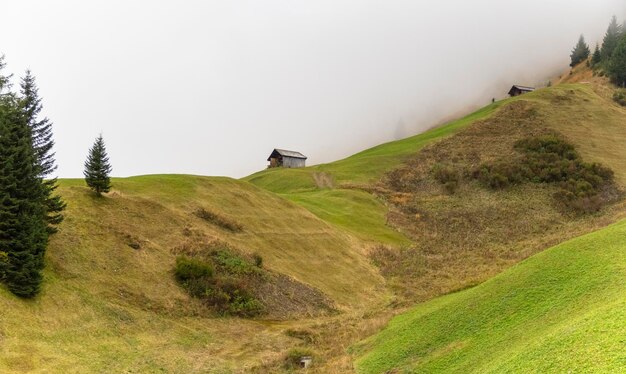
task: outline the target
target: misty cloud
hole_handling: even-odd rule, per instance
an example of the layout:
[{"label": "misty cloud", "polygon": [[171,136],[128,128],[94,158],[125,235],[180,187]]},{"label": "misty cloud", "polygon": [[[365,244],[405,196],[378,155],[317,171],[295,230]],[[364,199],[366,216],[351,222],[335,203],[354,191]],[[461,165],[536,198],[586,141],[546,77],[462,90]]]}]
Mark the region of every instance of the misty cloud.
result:
[{"label": "misty cloud", "polygon": [[299,150],[309,156],[309,163],[329,162],[370,146],[421,131],[455,115],[490,102],[492,97],[503,98],[511,84],[540,85],[567,69],[569,52],[582,32],[592,45],[601,39],[611,15],[626,16],[623,1],[497,1],[493,0],[403,1],[294,1],[290,0],[242,1],[26,1],[5,1],[0,29],[0,52],[6,54],[9,71],[19,75],[29,66],[37,76],[47,115],[54,121],[60,177],[80,177],[85,155],[95,136],[103,131],[114,168],[114,174],[119,176],[166,172],[242,176],[265,167],[267,154],[275,147]]}]

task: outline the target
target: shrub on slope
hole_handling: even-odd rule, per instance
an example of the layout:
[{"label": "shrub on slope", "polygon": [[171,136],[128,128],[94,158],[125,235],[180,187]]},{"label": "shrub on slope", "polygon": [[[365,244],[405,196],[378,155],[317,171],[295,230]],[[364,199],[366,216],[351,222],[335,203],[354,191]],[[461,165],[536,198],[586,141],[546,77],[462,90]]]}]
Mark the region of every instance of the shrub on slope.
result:
[{"label": "shrub on slope", "polygon": [[485,185],[493,189],[500,189],[525,183],[545,183],[558,185],[559,189],[554,195],[556,199],[565,209],[578,213],[590,213],[598,211],[613,199],[616,194],[616,189],[613,183],[613,171],[597,163],[585,163],[572,145],[556,134],[551,134],[527,138],[515,142],[514,148],[520,153],[520,157],[513,157],[483,164],[474,172],[474,176]]},{"label": "shrub on slope", "polygon": [[[402,250],[380,247],[372,253],[372,258],[399,293],[409,301],[421,301],[479,283],[521,260],[550,246],[612,222],[610,215],[597,214],[586,216],[563,214],[563,209],[554,197],[558,196],[573,206],[587,198],[600,198],[596,205],[580,205],[581,210],[605,206],[619,196],[607,169],[585,163],[569,143],[562,141],[548,125],[544,108],[531,100],[520,99],[506,105],[498,113],[424,149],[403,166],[389,173],[378,188],[394,208],[388,220],[414,240],[415,246]],[[563,192],[575,191],[571,201]],[[529,94],[527,98],[533,99],[536,95]],[[483,183],[496,188],[485,188]]]},{"label": "shrub on slope", "polygon": [[323,315],[335,312],[334,303],[318,290],[287,276],[265,269],[261,266],[263,261],[262,257],[257,253],[250,255],[224,242],[213,240],[196,230],[186,229],[187,239],[172,250],[177,256],[174,274],[180,286],[186,290],[189,295],[199,300],[217,314],[225,316],[285,318],[296,315]]}]

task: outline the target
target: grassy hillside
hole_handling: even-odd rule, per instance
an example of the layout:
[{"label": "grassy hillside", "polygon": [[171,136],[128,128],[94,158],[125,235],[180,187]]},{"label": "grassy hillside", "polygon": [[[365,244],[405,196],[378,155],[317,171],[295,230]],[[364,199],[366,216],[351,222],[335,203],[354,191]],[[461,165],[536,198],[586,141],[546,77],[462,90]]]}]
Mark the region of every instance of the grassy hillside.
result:
[{"label": "grassy hillside", "polygon": [[[315,190],[323,187],[366,186],[376,182],[385,173],[400,165],[426,145],[442,138],[448,136],[478,120],[486,118],[507,101],[501,101],[483,108],[467,116],[445,125],[408,138],[379,145],[356,154],[345,159],[326,164],[318,165],[301,169],[285,169],[281,168],[265,170],[254,174],[244,179],[256,185],[276,193],[291,193]],[[321,182],[315,177],[320,174],[324,174],[331,183]]]},{"label": "grassy hillside", "polygon": [[624,284],[626,273],[626,221],[562,244],[535,256],[475,288],[440,298],[416,307],[409,312],[394,319],[385,330],[359,345],[355,351],[358,357],[356,364],[359,373],[380,373],[395,369],[399,372],[456,372],[460,373],[519,372],[622,372],[626,370],[626,291]]},{"label": "grassy hillside", "polygon": [[[364,309],[387,298],[383,281],[361,252],[362,248],[350,237],[325,223],[306,210],[284,199],[246,183],[230,179],[187,176],[147,176],[113,180],[114,191],[104,199],[95,198],[80,180],[61,180],[59,191],[68,204],[66,219],[53,239],[47,254],[43,293],[33,301],[19,300],[0,287],[0,372],[39,370],[62,372],[186,372],[250,367],[263,361],[277,359],[294,341],[266,323],[230,318],[218,318],[198,301],[189,297],[175,282],[173,272],[177,248],[192,241],[208,242],[214,240],[224,241],[246,253],[258,253],[263,257],[265,269],[282,274],[322,292],[341,310],[347,312]],[[232,233],[197,217],[192,213],[199,207],[210,209],[243,226],[241,233]],[[271,314],[265,318],[308,318],[317,315],[316,305],[307,305],[305,300],[278,315]],[[280,304],[290,305],[299,295],[293,295]]]},{"label": "grassy hillside", "polygon": [[[322,219],[365,240],[403,248],[422,247],[422,251],[414,256],[390,253],[394,261],[383,261],[397,273],[406,272],[399,277],[391,276],[391,283],[416,300],[423,300],[445,292],[481,282],[505,268],[549,246],[613,222],[614,218],[572,219],[554,208],[551,195],[558,191],[554,188],[542,186],[524,187],[498,193],[483,191],[477,186],[471,186],[452,196],[435,183],[417,183],[415,191],[397,191],[379,183],[391,171],[406,169],[411,173],[422,170],[415,178],[426,181],[436,163],[463,163],[462,173],[470,173],[483,162],[512,154],[514,141],[536,133],[555,131],[576,147],[586,162],[600,162],[615,171],[617,183],[626,184],[626,148],[621,145],[626,136],[626,110],[611,101],[611,88],[599,78],[589,83],[565,83],[488,106],[467,117],[416,136],[378,146],[337,162],[300,169],[269,169],[247,177],[248,181],[276,193],[304,207]],[[568,80],[578,82],[591,75],[587,68],[581,67]],[[520,227],[505,217],[531,217],[529,224]],[[481,235],[473,235],[471,230],[479,230]]]},{"label": "grassy hillside", "polygon": [[408,240],[388,226],[386,221],[387,209],[380,201],[367,192],[359,190],[325,189],[322,190],[283,195],[295,203],[307,209],[322,219],[346,230],[362,240],[374,240],[378,242],[392,244],[409,244]]},{"label": "grassy hillside", "polygon": [[546,123],[549,127],[565,135],[576,147],[587,160],[602,163],[612,168],[621,183],[626,185],[626,167],[624,163],[626,159],[626,149],[623,145],[626,138],[626,129],[624,125],[626,117],[626,108],[620,106],[611,99],[612,89],[602,82],[595,81],[590,83],[563,84],[528,95],[525,99],[534,101],[543,115]]},{"label": "grassy hillside", "polygon": [[[394,319],[385,330],[354,347],[357,371],[365,373],[400,372],[621,372],[626,369],[624,314],[626,298],[623,288],[626,265],[625,246],[626,220],[608,228],[567,242],[535,256],[477,287],[431,300]],[[501,262],[511,264],[545,246],[605,225],[623,215],[623,204],[584,218],[573,218],[554,212],[551,187],[544,185],[515,186],[496,193],[474,188],[468,174],[462,177],[457,193],[449,194],[432,177],[432,165],[443,162],[453,170],[471,169],[482,162],[507,159],[515,155],[510,144],[517,137],[555,131],[574,146],[586,162],[601,162],[612,169],[619,184],[626,183],[626,154],[622,145],[626,135],[626,111],[611,100],[612,90],[604,78],[595,77],[584,67],[579,67],[562,84],[510,100],[496,116],[424,150],[388,176],[402,187],[389,197],[400,210],[403,206],[406,214],[396,220],[424,249],[418,255],[403,256],[393,252],[383,252],[382,259],[391,258],[388,271],[392,273],[403,266],[412,273],[408,278],[400,276],[402,284],[410,284],[412,289],[461,280],[469,274],[486,274]],[[460,267],[454,268],[454,258],[461,258]],[[443,274],[438,268],[452,270]],[[517,113],[522,107],[527,113]]]},{"label": "grassy hillside", "polygon": [[[516,98],[504,100],[485,107],[463,118],[409,138],[380,145],[361,152],[342,160],[300,169],[269,169],[251,175],[243,179],[268,190],[282,194],[301,192],[333,187],[366,187],[376,182],[386,173],[400,166],[427,145],[453,134],[477,121],[488,118],[501,107],[520,100],[539,103],[548,125],[555,129],[560,130],[573,141],[585,157],[610,165],[616,164],[620,178],[626,179],[626,168],[620,167],[619,161],[626,159],[626,149],[617,145],[626,135],[626,128],[622,125],[626,110],[611,100],[612,88],[608,87],[606,79],[598,78],[581,83],[583,79],[591,76],[590,69],[580,66],[578,71],[562,84]],[[605,147],[599,146],[606,143]]]},{"label": "grassy hillside", "polygon": [[411,243],[406,237],[387,225],[386,214],[388,210],[381,201],[360,189],[368,189],[386,173],[401,165],[411,156],[428,144],[446,137],[479,120],[490,117],[505,101],[491,105],[456,121],[409,138],[380,145],[336,162],[299,169],[269,169],[254,174],[243,179],[260,187],[276,193],[308,209],[320,218],[365,240],[403,246]]},{"label": "grassy hillside", "polygon": [[[562,146],[568,143],[555,133],[548,116],[561,109],[558,105],[546,107],[533,94],[513,100],[488,119],[477,122],[453,135],[426,147],[412,157],[402,166],[387,174],[379,184],[378,192],[394,209],[388,220],[414,240],[415,244],[404,250],[380,249],[374,253],[374,258],[392,285],[409,300],[424,301],[436,296],[477,284],[535,253],[553,245],[615,222],[613,215],[617,210],[610,205],[619,199],[620,191],[610,182],[592,200],[598,205],[588,204],[593,214],[580,214],[568,209],[555,195],[562,193],[560,182],[536,183],[531,181],[553,173],[568,180],[576,175],[567,160],[565,172],[556,171],[561,163],[553,160],[551,166],[536,167],[543,162],[533,161],[532,175],[498,188],[491,187],[486,183],[483,171],[491,165],[499,170],[490,174],[518,176],[531,171],[527,157],[516,146],[518,142],[529,139],[559,139]],[[558,90],[536,92],[543,96],[558,95]]]},{"label": "grassy hillside", "polygon": [[[479,283],[544,248],[602,227],[624,216],[622,203],[583,217],[561,211],[553,196],[558,191],[557,187],[542,184],[519,186],[497,192],[487,190],[471,182],[462,185],[457,193],[450,195],[437,183],[426,182],[434,162],[466,163],[468,173],[479,162],[501,160],[514,154],[513,143],[524,137],[556,132],[574,146],[585,162],[599,162],[614,170],[617,184],[626,184],[626,153],[621,145],[626,137],[626,111],[611,100],[612,88],[599,78],[584,83],[573,74],[573,84],[567,83],[502,102],[498,114],[475,119],[470,124],[445,135],[436,142],[429,141],[411,154],[399,157],[403,161],[393,167],[395,171],[405,169],[425,172],[417,178],[417,194],[413,196],[407,193],[387,194],[378,183],[375,190],[394,210],[386,222],[402,229],[416,243],[407,249],[376,249],[371,256],[396,290],[405,290],[422,300]],[[333,174],[327,169],[322,177],[314,173],[311,180],[324,187],[339,186],[338,190],[362,185],[363,180],[351,181],[343,177],[333,184],[317,183],[329,180]],[[381,351],[380,357],[389,357],[388,363],[398,359],[402,368],[404,363],[389,352],[413,349],[411,343],[404,346],[392,346],[389,351]],[[594,340],[589,340],[583,345],[563,354],[557,361],[566,362],[569,355],[581,355]],[[589,330],[605,328],[598,315],[586,325]],[[417,367],[414,371],[447,371],[445,366]],[[606,298],[597,300],[599,309],[612,306]],[[456,343],[452,341],[450,347],[441,347],[436,356],[454,348]],[[395,366],[375,366],[371,372],[381,372]],[[614,199],[616,191],[605,191],[602,198]],[[393,147],[381,146],[383,154],[393,155]],[[400,209],[410,201],[405,215],[398,220]],[[515,336],[525,342],[524,329],[518,329]],[[526,371],[532,366],[518,368],[513,365],[509,371]],[[301,183],[293,196],[305,193]],[[590,363],[590,367],[603,372],[603,366]],[[294,171],[303,178],[307,171]],[[519,288],[510,288],[511,293],[521,292]],[[582,313],[572,319],[588,318]],[[430,346],[433,342],[425,338],[424,344]],[[469,366],[463,366],[457,371],[464,372]],[[548,358],[556,352],[544,352]],[[526,309],[519,309],[520,315],[526,313]],[[399,333],[393,330],[386,337]],[[437,320],[445,325],[448,320]],[[497,344],[497,336],[491,336]]]},{"label": "grassy hillside", "polygon": [[[585,161],[599,161],[615,170],[617,183],[626,184],[626,111],[611,101],[611,90],[602,79],[583,84],[576,74],[563,84],[491,105],[469,116],[410,138],[381,145],[339,161],[303,169],[267,169],[242,180],[162,174],[114,180],[114,191],[102,199],[95,198],[79,180],[62,180],[59,191],[68,204],[65,221],[49,246],[42,294],[33,301],[19,300],[0,287],[0,372],[52,371],[57,372],[277,372],[283,370],[285,353],[294,347],[314,352],[316,372],[350,372],[353,364],[345,348],[378,330],[404,301],[425,300],[480,283],[545,248],[624,218],[623,204],[613,204],[619,194],[612,186],[602,210],[583,217],[564,214],[554,206],[555,185],[527,184],[495,191],[484,187],[472,177],[475,165],[516,155],[512,145],[524,136],[557,132],[576,147]],[[568,361],[577,368],[619,372],[626,361],[616,348],[623,348],[624,328],[616,323],[623,319],[624,296],[618,286],[626,267],[620,246],[626,222],[542,253],[481,286],[422,304],[355,349],[359,371],[379,372],[396,368],[407,371],[533,371],[565,371]],[[174,268],[178,254],[201,254],[216,245],[225,245],[245,258],[263,257],[260,298],[270,308],[258,320],[221,317],[197,299],[191,298],[175,280]],[[450,194],[433,175],[433,166],[444,161],[462,169],[458,190]]]}]

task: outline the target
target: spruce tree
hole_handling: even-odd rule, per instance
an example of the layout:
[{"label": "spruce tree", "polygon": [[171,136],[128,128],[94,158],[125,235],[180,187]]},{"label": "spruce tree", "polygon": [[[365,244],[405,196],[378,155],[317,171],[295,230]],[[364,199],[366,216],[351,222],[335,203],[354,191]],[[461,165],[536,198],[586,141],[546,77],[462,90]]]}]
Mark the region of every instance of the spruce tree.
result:
[{"label": "spruce tree", "polygon": [[622,38],[622,39],[615,49],[611,58],[608,64],[608,74],[611,79],[613,83],[622,87],[626,87],[626,38]]},{"label": "spruce tree", "polygon": [[617,21],[617,17],[614,15],[604,37],[601,52],[602,61],[608,63],[612,57],[613,53],[619,42],[623,34],[622,24],[621,26]]},{"label": "spruce tree", "polygon": [[574,67],[580,63],[588,59],[590,54],[590,49],[586,43],[583,35],[581,35],[577,44],[573,50],[571,56],[570,54],[571,60],[570,67]]},{"label": "spruce tree", "polygon": [[[4,281],[6,274],[7,267],[9,266],[9,255],[6,251],[8,246],[6,245],[4,241],[9,239],[7,232],[7,229],[11,227],[8,223],[12,218],[9,211],[10,209],[11,202],[5,199],[4,193],[0,189],[0,281]],[[6,65],[4,61],[4,55],[0,55],[0,109],[3,102],[2,94],[9,81],[7,77],[1,74],[2,71]],[[0,168],[3,168],[4,163],[0,157]],[[0,127],[0,132],[3,130]]]},{"label": "spruce tree", "polygon": [[592,56],[591,63],[591,65],[594,67],[601,63],[601,54],[600,49],[598,44],[597,43],[593,54]]},{"label": "spruce tree", "polygon": [[84,174],[87,185],[100,196],[103,193],[109,192],[111,186],[109,174],[112,171],[102,135],[99,135],[91,149],[90,149],[88,157],[85,163],[85,167]]},{"label": "spruce tree", "polygon": [[[0,75],[0,94],[2,94],[4,90],[10,88],[9,81],[9,80],[11,76],[5,76],[1,74]],[[6,65],[5,61],[5,57],[4,55],[0,55],[0,72],[4,69]]]},{"label": "spruce tree", "polygon": [[32,145],[31,130],[17,98],[13,93],[0,95],[0,252],[6,260],[3,280],[11,292],[22,297],[34,297],[39,291],[42,278],[40,273],[44,265],[44,256],[48,240],[44,192],[43,185],[38,173],[35,150]]},{"label": "spruce tree", "polygon": [[44,181],[45,198],[47,214],[48,230],[52,234],[57,231],[55,226],[61,223],[63,219],[61,212],[65,209],[65,204],[59,195],[55,194],[57,187],[57,178],[47,179],[56,169],[53,149],[54,143],[52,129],[52,124],[48,118],[39,118],[42,106],[34,76],[27,70],[25,75],[20,82],[21,92],[21,104],[32,133],[33,146],[35,150],[36,160],[40,178]]},{"label": "spruce tree", "polygon": [[0,252],[0,282],[4,282],[5,279],[6,271],[8,268],[8,254],[5,252]]}]

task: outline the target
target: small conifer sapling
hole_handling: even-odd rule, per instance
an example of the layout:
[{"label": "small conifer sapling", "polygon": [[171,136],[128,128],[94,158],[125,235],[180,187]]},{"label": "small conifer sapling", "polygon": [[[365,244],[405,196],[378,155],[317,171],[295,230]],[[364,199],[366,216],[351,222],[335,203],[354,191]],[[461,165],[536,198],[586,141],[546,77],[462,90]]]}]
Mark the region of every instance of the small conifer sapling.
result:
[{"label": "small conifer sapling", "polygon": [[88,158],[85,163],[85,167],[84,174],[87,185],[99,196],[103,193],[109,192],[111,187],[110,174],[112,170],[106,150],[104,141],[102,135],[99,135],[89,152]]}]

